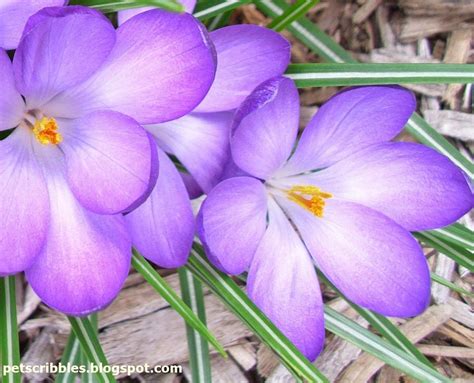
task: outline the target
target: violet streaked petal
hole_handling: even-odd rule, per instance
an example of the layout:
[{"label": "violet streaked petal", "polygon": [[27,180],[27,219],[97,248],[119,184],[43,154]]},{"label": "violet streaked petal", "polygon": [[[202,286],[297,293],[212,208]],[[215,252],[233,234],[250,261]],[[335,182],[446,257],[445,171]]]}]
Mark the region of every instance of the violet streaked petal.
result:
[{"label": "violet streaked petal", "polygon": [[385,316],[405,317],[418,315],[428,306],[430,297],[430,275],[427,263],[420,246],[408,231],[381,213],[364,206],[334,198],[326,200],[323,217],[319,218],[305,209],[283,197],[279,197],[279,201],[284,207],[297,228],[318,267],[345,296],[355,303]]},{"label": "violet streaked petal", "polygon": [[274,173],[289,157],[295,142],[298,129],[299,115],[299,101],[298,92],[293,81],[282,77],[278,77],[269,80],[258,86],[242,104],[235,114],[231,137],[231,150],[233,159],[238,167],[256,177],[266,179]]},{"label": "violet streaked petal", "polygon": [[183,266],[186,262],[191,248],[195,230],[195,223],[190,201],[187,192],[180,175],[172,162],[162,150],[158,149],[159,159],[159,174],[158,181],[149,198],[138,208],[125,216],[127,226],[132,237],[133,246],[145,257],[161,267],[172,268]]},{"label": "violet streaked petal", "polygon": [[24,0],[20,1],[16,0],[2,0],[0,7],[0,47],[8,50],[17,48],[24,28],[28,18],[37,12],[42,8],[46,7],[61,6],[68,2],[64,0]]},{"label": "violet streaked petal", "polygon": [[217,267],[230,274],[239,274],[246,270],[265,231],[266,224],[267,198],[265,189],[262,183],[254,178],[246,177],[237,177],[220,182],[209,194],[201,208],[198,221],[198,234],[205,247],[206,252],[211,260],[218,259]]},{"label": "violet streaked petal", "polygon": [[190,199],[194,199],[199,197],[204,193],[194,178],[189,173],[180,171],[180,175],[188,193],[188,195]]},{"label": "violet streaked petal", "polygon": [[[27,27],[28,31],[24,34],[15,54],[13,63],[17,88],[26,99],[29,109],[41,107],[57,94],[62,91],[85,80],[93,74],[105,60],[115,43],[115,31],[111,23],[100,13],[86,7],[72,6],[59,8],[46,8],[34,15],[28,22]],[[54,116],[63,116],[60,112]]]},{"label": "violet streaked petal", "polygon": [[50,198],[51,220],[45,245],[33,265],[26,270],[26,276],[33,289],[46,304],[55,309],[69,315],[81,316],[100,310],[109,304],[118,294],[128,274],[131,258],[131,241],[126,230],[124,219],[121,215],[111,216],[102,216],[85,210],[75,198],[70,190],[62,170],[63,165],[60,153],[58,157],[48,156],[44,165]]},{"label": "violet streaked petal", "polygon": [[290,45],[288,41],[276,32],[260,26],[245,24],[247,25],[235,25],[224,27],[210,33],[210,37],[216,48],[218,63],[215,79],[208,94],[195,110],[197,112],[215,112],[236,109],[253,90],[261,83],[271,78],[283,75],[290,60]]},{"label": "violet streaked petal", "polygon": [[205,193],[209,192],[219,181],[227,158],[230,156],[229,141],[229,135],[232,113],[227,112],[219,113],[191,113],[179,119],[162,124],[145,126],[157,139],[161,148],[171,154],[175,155],[190,173]]},{"label": "violet streaked petal", "polygon": [[461,170],[454,165],[448,158],[423,145],[397,142],[374,145],[353,155],[322,171],[308,175],[305,182],[315,185],[333,194],[338,198],[358,203],[379,211],[392,219],[409,231],[427,230],[448,225],[454,222],[472,209],[474,199],[468,183]]},{"label": "violet streaked petal", "polygon": [[48,228],[49,218],[49,211],[48,194],[42,170],[38,164],[33,151],[33,136],[24,128],[17,128],[8,138],[0,141],[0,213],[1,219],[0,242],[0,275],[14,274],[22,271],[32,263],[39,253],[43,245]]},{"label": "violet streaked petal", "polygon": [[137,15],[117,29],[117,41],[107,61],[95,75],[83,84],[62,94],[54,100],[54,111],[68,111],[70,117],[77,117],[92,110],[110,109],[129,115],[142,124],[154,124],[176,119],[188,113],[200,103],[209,89],[214,78],[216,65],[214,49],[202,24],[192,16],[186,13],[178,14],[156,9]]},{"label": "violet streaked petal", "polygon": [[[155,7],[139,7],[141,8],[126,9],[128,10],[120,11],[118,13],[118,25],[122,24],[129,19],[141,13],[145,12],[149,10],[155,9]],[[196,0],[180,0],[180,3],[184,6],[185,12],[190,13],[192,13],[196,4]]]},{"label": "violet streaked petal", "polygon": [[253,258],[248,277],[248,293],[250,297],[256,304],[272,321],[299,349],[309,360],[314,360],[320,352],[324,343],[324,328],[323,305],[321,293],[312,261],[304,245],[285,215],[272,199],[269,199],[269,224],[264,236]]},{"label": "violet streaked petal", "polygon": [[321,107],[305,129],[294,154],[281,173],[286,175],[301,173],[307,171],[326,167],[346,157],[355,152],[373,144],[387,141],[393,138],[401,131],[415,109],[416,103],[414,96],[410,91],[397,86],[367,86],[369,87],[351,88],[341,92],[334,96]]},{"label": "violet streaked petal", "polygon": [[10,129],[16,127],[20,122],[24,113],[25,105],[21,96],[15,87],[12,64],[8,56],[4,50],[0,49],[0,82],[1,86],[0,99],[0,131]]},{"label": "violet streaked petal", "polygon": [[[67,178],[72,191],[76,197],[84,207],[98,214],[115,214],[132,210],[145,200],[155,185],[157,174],[157,167],[156,146],[153,140],[143,128],[133,119],[120,113],[109,111],[102,111],[92,113],[59,129],[65,140],[60,145],[65,155],[67,167]],[[59,125],[65,122],[60,120]]]}]

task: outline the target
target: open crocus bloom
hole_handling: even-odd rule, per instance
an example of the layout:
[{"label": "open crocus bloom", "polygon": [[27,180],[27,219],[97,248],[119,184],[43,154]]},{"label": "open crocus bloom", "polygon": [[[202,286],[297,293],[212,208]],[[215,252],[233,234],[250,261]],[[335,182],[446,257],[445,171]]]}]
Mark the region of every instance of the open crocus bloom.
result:
[{"label": "open crocus bloom", "polygon": [[179,117],[193,109],[206,94],[215,75],[215,53],[199,23],[189,14],[178,15],[158,10],[146,12],[115,30],[110,22],[100,13],[84,7],[44,8],[29,19],[12,63],[4,51],[0,50],[0,130],[16,129],[0,143],[0,213],[2,220],[0,235],[0,275],[14,274],[24,269],[31,285],[45,303],[67,314],[82,315],[102,308],[116,296],[129,271],[131,243],[122,214],[135,208],[147,198],[156,181],[158,164],[155,143],[140,124],[165,121]]},{"label": "open crocus bloom", "polygon": [[463,173],[445,157],[419,144],[387,142],[399,133],[415,108],[415,100],[410,92],[398,87],[366,87],[349,89],[338,94],[323,105],[304,131],[291,158],[297,135],[299,106],[297,89],[289,79],[275,78],[261,85],[245,101],[236,113],[231,135],[231,149],[234,163],[248,175],[226,179],[218,184],[205,200],[198,217],[198,232],[210,259],[219,269],[236,275],[248,270],[248,292],[250,297],[309,359],[315,359],[323,344],[324,330],[322,301],[313,263],[353,302],[384,315],[402,317],[419,314],[428,306],[430,293],[430,274],[422,250],[409,231],[441,227],[457,220],[472,207],[473,198]]},{"label": "open crocus bloom", "polygon": [[59,6],[66,5],[67,0],[2,0],[0,3],[0,48],[7,49],[15,49],[18,45],[25,25],[29,17],[45,7]]},{"label": "open crocus bloom", "polygon": [[195,232],[195,223],[188,194],[180,174],[165,152],[176,156],[184,165],[198,183],[198,189],[208,191],[215,185],[222,172],[222,168],[230,154],[229,145],[229,131],[233,111],[251,92],[260,83],[283,73],[288,64],[290,55],[290,44],[277,33],[261,27],[250,25],[240,25],[223,28],[210,33],[210,37],[216,47],[217,57],[217,69],[215,79],[207,96],[193,112],[179,119],[162,124],[145,125],[145,129],[155,136],[160,159],[160,173],[157,184],[150,197],[143,205],[126,216],[127,223],[132,236],[133,244],[141,254],[158,265],[169,268],[182,266],[188,258]]}]

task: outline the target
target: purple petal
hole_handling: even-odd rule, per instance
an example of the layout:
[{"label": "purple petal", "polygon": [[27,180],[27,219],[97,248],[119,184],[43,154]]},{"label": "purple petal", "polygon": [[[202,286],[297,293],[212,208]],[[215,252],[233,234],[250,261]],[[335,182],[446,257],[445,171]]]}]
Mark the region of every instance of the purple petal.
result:
[{"label": "purple petal", "polygon": [[410,91],[396,86],[368,86],[370,87],[351,88],[335,95],[321,107],[304,131],[294,154],[283,171],[286,174],[296,174],[315,169],[326,167],[344,158],[357,151],[373,144],[387,141],[393,138],[401,131],[415,109],[416,103],[414,96]]},{"label": "purple petal", "polygon": [[131,210],[145,200],[156,182],[157,170],[156,146],[145,130],[135,121],[129,117],[116,112],[103,111],[93,113],[73,122],[61,130],[65,140],[60,146],[66,157],[68,181],[73,192],[82,205],[93,212],[100,214],[114,214]]},{"label": "purple petal", "polygon": [[66,1],[64,0],[42,0],[32,1],[2,0],[0,7],[0,47],[8,50],[17,48],[25,25],[29,17],[38,12],[41,8],[46,7],[60,6],[65,5]]},{"label": "purple petal", "polygon": [[61,169],[64,165],[59,152],[57,157],[49,156],[44,159],[51,207],[51,220],[46,243],[34,264],[26,270],[26,276],[33,289],[46,304],[55,309],[69,315],[84,315],[101,309],[109,304],[119,292],[128,274],[131,257],[131,242],[122,216],[102,216],[85,210],[77,201],[71,192]]},{"label": "purple petal", "polygon": [[162,124],[148,126],[144,127],[153,134],[157,139],[161,148],[171,154],[176,156],[191,174],[204,192],[208,193],[219,181],[226,161],[230,154],[229,145],[229,135],[232,113],[227,112],[219,113],[192,113],[179,119]]},{"label": "purple petal", "polygon": [[435,151],[422,145],[407,143],[384,143],[369,147],[326,169],[308,176],[308,181],[333,194],[338,198],[353,201],[379,211],[392,219],[409,231],[425,230],[445,226],[454,222],[472,209],[474,199],[470,187],[461,171],[449,159]]},{"label": "purple petal", "polygon": [[270,199],[269,206],[269,225],[252,261],[248,277],[248,294],[256,304],[272,321],[299,349],[309,360],[314,360],[320,352],[324,343],[324,328],[323,305],[320,288],[310,256],[299,237],[284,214],[274,201]]},{"label": "purple petal", "polygon": [[13,62],[17,88],[26,99],[30,109],[41,107],[57,94],[62,91],[85,80],[93,74],[105,60],[114,45],[115,39],[115,31],[111,23],[100,13],[85,7],[72,7],[47,8],[34,15],[29,21],[27,27],[28,31],[24,35],[15,54]]},{"label": "purple petal", "polygon": [[247,98],[237,111],[234,118],[231,141],[231,149],[234,162],[243,170],[256,177],[265,179],[272,175],[288,158],[294,145],[298,129],[299,115],[299,101],[297,89],[292,81],[281,76],[267,81],[256,88],[252,94]]},{"label": "purple petal", "polygon": [[48,195],[42,171],[38,164],[33,151],[32,135],[24,128],[18,128],[5,140],[0,141],[0,213],[1,217],[0,244],[0,275],[13,274],[22,271],[32,263],[42,248],[48,227],[49,215]]},{"label": "purple petal", "polygon": [[233,25],[216,30],[210,33],[210,37],[216,48],[218,62],[215,80],[209,92],[203,101],[195,110],[201,112],[212,112],[236,109],[253,90],[261,83],[271,78],[282,75],[289,63],[290,57],[290,43],[279,34],[266,28],[254,25]]},{"label": "purple petal", "polygon": [[88,111],[107,108],[129,115],[142,124],[153,124],[175,119],[187,114],[200,103],[209,89],[214,78],[216,65],[214,49],[203,26],[192,15],[172,13],[161,10],[152,10],[135,16],[117,30],[117,42],[107,61],[93,77],[79,86],[54,99],[54,110],[66,110],[70,117],[76,117]]},{"label": "purple petal", "polygon": [[332,198],[327,200],[323,217],[319,218],[295,203],[283,198],[279,198],[297,228],[318,267],[341,291],[348,298],[355,303],[383,315],[401,317],[418,315],[428,306],[430,297],[430,275],[427,263],[420,246],[410,233],[383,214],[361,205]]},{"label": "purple petal", "polygon": [[180,175],[182,179],[188,193],[188,195],[190,199],[194,199],[199,197],[204,193],[194,178],[189,173],[180,171]]},{"label": "purple petal", "polygon": [[21,96],[16,89],[14,82],[12,64],[8,56],[4,50],[0,49],[0,82],[1,86],[0,99],[0,131],[10,129],[16,127],[20,122],[24,113],[25,105]]},{"label": "purple petal", "polygon": [[267,201],[266,192],[262,183],[255,179],[247,177],[237,177],[221,182],[211,191],[201,208],[198,224],[198,230],[199,236],[205,247],[207,254],[211,260],[217,259],[216,266],[229,274],[239,274],[246,270],[265,231],[266,223]]},{"label": "purple petal", "polygon": [[[118,24],[120,25],[122,24],[129,19],[141,13],[145,12],[149,10],[155,9],[155,7],[140,7],[142,8],[138,8],[128,9],[123,11],[119,11],[118,14]],[[185,12],[190,13],[192,13],[196,4],[196,0],[180,0],[180,3],[184,6],[185,10]]]},{"label": "purple petal", "polygon": [[138,208],[125,216],[126,222],[132,237],[133,246],[145,257],[160,266],[168,268],[180,267],[186,263],[191,248],[195,230],[194,218],[189,198],[181,177],[174,165],[163,151],[158,148],[159,160],[159,174],[158,181],[149,198]]}]

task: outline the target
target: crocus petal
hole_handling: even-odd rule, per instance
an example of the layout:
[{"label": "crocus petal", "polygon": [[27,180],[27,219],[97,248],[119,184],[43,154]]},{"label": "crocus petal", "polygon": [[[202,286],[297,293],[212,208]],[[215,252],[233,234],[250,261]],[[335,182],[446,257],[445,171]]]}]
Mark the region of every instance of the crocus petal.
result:
[{"label": "crocus petal", "polygon": [[211,191],[202,206],[199,214],[198,227],[199,236],[205,247],[207,253],[211,260],[218,259],[217,267],[230,274],[239,274],[246,270],[265,231],[266,223],[267,201],[266,192],[262,183],[254,178],[246,177],[238,177],[222,181]]},{"label": "crocus petal", "polygon": [[393,138],[401,131],[415,109],[416,103],[413,93],[398,86],[368,86],[370,87],[352,88],[344,91],[334,96],[321,107],[305,129],[294,154],[283,171],[286,174],[297,174],[302,172],[326,167],[340,160],[361,149],[373,144],[387,141]]},{"label": "crocus petal", "polygon": [[335,199],[327,199],[323,217],[319,218],[305,209],[283,197],[278,197],[297,228],[318,267],[341,291],[346,296],[353,302],[383,315],[400,317],[413,316],[422,312],[429,305],[430,291],[430,275],[426,260],[419,245],[409,232],[381,213],[361,205]]},{"label": "crocus petal", "polygon": [[322,171],[307,175],[305,183],[311,183],[333,194],[338,198],[356,202],[379,211],[391,218],[406,229],[410,231],[426,230],[444,226],[454,222],[472,209],[474,200],[470,187],[463,174],[448,158],[431,149],[418,144],[396,142],[374,145],[353,155]]},{"label": "crocus petal", "polygon": [[109,304],[118,294],[128,274],[131,257],[131,243],[122,215],[104,216],[89,212],[81,206],[70,191],[64,175],[57,168],[62,167],[60,155],[55,158],[51,156],[45,166],[51,207],[51,220],[45,245],[35,262],[26,272],[27,279],[35,291],[46,304],[57,310],[70,315],[84,315],[101,309]]},{"label": "crocus petal", "polygon": [[18,45],[25,25],[29,17],[39,11],[41,8],[46,7],[60,6],[65,4],[66,0],[40,0],[32,1],[2,0],[0,7],[0,47],[6,49],[15,49]]},{"label": "crocus petal", "polygon": [[0,49],[0,82],[2,89],[0,93],[0,131],[10,129],[16,127],[21,121],[24,111],[25,106],[22,98],[15,87],[12,66],[12,64],[8,56],[4,50]]},{"label": "crocus petal", "polygon": [[[122,11],[118,12],[118,24],[120,25],[122,24],[129,19],[139,14],[155,8],[156,7],[142,7],[140,8],[135,8]],[[180,3],[184,6],[185,12],[192,13],[196,4],[196,0],[181,0]]]},{"label": "crocus petal", "polygon": [[12,274],[22,271],[32,263],[42,248],[48,227],[49,215],[48,195],[42,171],[37,162],[33,150],[32,136],[25,128],[18,128],[5,140],[0,141],[0,213],[1,217],[0,244],[0,275]]},{"label": "crocus petal", "polygon": [[298,348],[308,359],[314,360],[321,350],[324,342],[324,329],[323,306],[319,285],[311,258],[299,237],[284,214],[271,198],[269,204],[269,224],[265,234],[253,258],[248,277],[248,294],[255,303]]},{"label": "crocus petal", "polygon": [[56,98],[54,102],[54,110],[67,110],[69,117],[76,117],[88,111],[99,109],[112,109],[131,116],[142,124],[153,124],[175,119],[188,113],[200,103],[209,89],[214,78],[216,65],[214,49],[204,28],[194,17],[186,13],[178,14],[156,9],[141,13],[122,25],[117,31],[117,41],[107,61],[95,75],[86,82]]},{"label": "crocus petal", "polygon": [[65,89],[83,81],[94,73],[103,62],[113,47],[115,40],[115,31],[111,23],[103,15],[98,12],[86,7],[71,6],[59,8],[46,8],[37,13],[29,20],[26,33],[24,34],[16,52],[13,63],[17,87],[21,94],[26,97],[29,108],[36,108],[42,106],[54,96]]},{"label": "crocus petal", "polygon": [[171,268],[180,267],[186,263],[191,248],[195,230],[194,218],[189,197],[180,175],[172,162],[162,150],[158,149],[159,157],[159,174],[158,181],[149,198],[138,208],[125,216],[128,228],[131,235],[133,245],[143,256],[162,267]]},{"label": "crocus petal", "polygon": [[180,175],[182,179],[188,193],[188,195],[190,199],[194,199],[200,197],[203,193],[202,189],[200,187],[196,181],[192,176],[192,175],[186,172],[180,171]]},{"label": "crocus petal", "polygon": [[237,111],[234,118],[231,140],[231,149],[234,162],[243,170],[256,177],[266,179],[286,161],[290,154],[293,147],[298,129],[299,115],[299,102],[298,93],[293,81],[283,77],[279,77],[267,81],[256,88],[252,93],[243,103]]},{"label": "crocus petal", "polygon": [[266,28],[254,25],[234,25],[218,29],[210,33],[210,37],[216,48],[218,63],[216,77],[209,92],[203,101],[195,110],[201,112],[212,112],[236,109],[251,92],[261,83],[271,78],[282,75],[289,63],[290,57],[290,43],[279,34]]},{"label": "crocus petal", "polygon": [[144,201],[151,191],[156,181],[157,171],[156,145],[148,134],[136,121],[129,117],[116,112],[106,111],[92,113],[60,129],[65,139],[60,146],[66,156],[68,181],[73,192],[82,205],[93,212],[101,214],[114,214],[131,210]]},{"label": "crocus petal", "polygon": [[232,113],[228,112],[219,113],[192,113],[179,119],[162,124],[145,126],[157,139],[161,148],[171,154],[175,155],[192,175],[203,191],[207,193],[218,183],[226,161],[230,154],[229,145],[229,135]]}]

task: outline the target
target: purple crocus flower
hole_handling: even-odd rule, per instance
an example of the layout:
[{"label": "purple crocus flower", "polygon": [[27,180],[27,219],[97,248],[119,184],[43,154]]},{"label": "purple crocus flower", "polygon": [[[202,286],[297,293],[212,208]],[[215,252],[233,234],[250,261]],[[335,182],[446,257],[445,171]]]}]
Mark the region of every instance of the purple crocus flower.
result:
[{"label": "purple crocus flower", "polygon": [[398,134],[415,109],[415,100],[411,92],[399,87],[366,87],[349,89],[338,94],[323,105],[304,131],[292,156],[298,129],[299,111],[298,93],[292,80],[279,77],[268,81],[257,88],[244,102],[236,113],[231,134],[232,161],[247,175],[225,179],[213,189],[203,204],[198,219],[198,231],[210,260],[220,269],[231,274],[240,274],[248,269],[248,295],[310,360],[315,359],[323,345],[324,331],[322,299],[313,263],[353,302],[383,315],[401,317],[417,315],[428,306],[430,293],[430,273],[422,250],[409,231],[431,229],[452,223],[472,208],[473,197],[463,173],[444,156],[422,145],[388,141]]},{"label": "purple crocus flower", "polygon": [[185,115],[200,102],[209,89],[215,74],[215,53],[202,26],[190,15],[154,10],[139,15],[116,30],[103,15],[86,7],[67,7],[45,8],[29,19],[12,63],[4,51],[0,49],[0,130],[16,129],[0,143],[0,213],[2,220],[0,235],[0,276],[25,271],[30,284],[47,305],[68,314],[81,315],[103,308],[116,296],[129,271],[131,242],[122,213],[132,210],[147,198],[156,180],[158,166],[156,148],[149,135],[139,124],[167,121]]},{"label": "purple crocus flower", "polygon": [[165,153],[176,156],[191,174],[198,183],[197,189],[208,191],[216,184],[229,153],[229,130],[233,112],[258,84],[268,79],[282,74],[288,65],[290,54],[290,45],[285,39],[275,32],[253,25],[226,26],[209,34],[215,46],[217,54],[217,69],[215,79],[207,96],[193,112],[179,119],[162,124],[145,125],[145,127],[156,139],[160,161],[160,175],[155,188],[146,202],[126,217],[133,244],[142,255],[160,266],[170,268],[182,266],[187,260],[195,233],[195,222],[188,193],[179,172]]},{"label": "purple crocus flower", "polygon": [[18,45],[25,25],[29,17],[45,7],[59,6],[67,4],[67,0],[2,0],[0,4],[0,48],[7,49],[15,49]]}]

